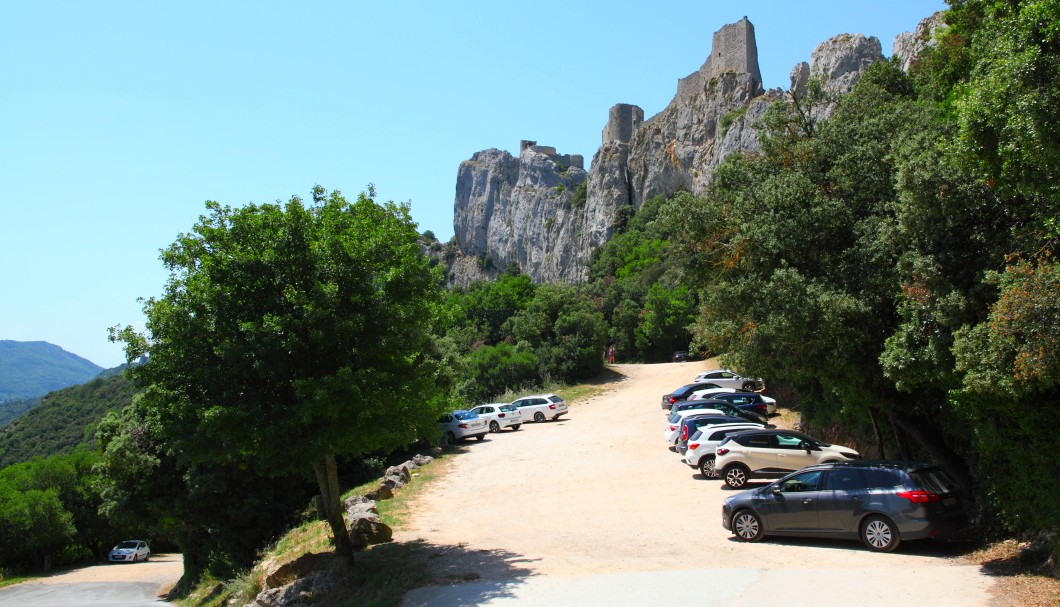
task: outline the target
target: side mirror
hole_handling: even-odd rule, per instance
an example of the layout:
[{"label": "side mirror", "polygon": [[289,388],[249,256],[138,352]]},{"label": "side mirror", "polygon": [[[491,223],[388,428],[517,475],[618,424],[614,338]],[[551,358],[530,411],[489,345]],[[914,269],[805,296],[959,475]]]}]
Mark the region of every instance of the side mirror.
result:
[{"label": "side mirror", "polygon": [[779,485],[777,484],[776,484],[771,487],[771,491],[774,495],[778,495],[778,497],[781,493],[781,489]]}]

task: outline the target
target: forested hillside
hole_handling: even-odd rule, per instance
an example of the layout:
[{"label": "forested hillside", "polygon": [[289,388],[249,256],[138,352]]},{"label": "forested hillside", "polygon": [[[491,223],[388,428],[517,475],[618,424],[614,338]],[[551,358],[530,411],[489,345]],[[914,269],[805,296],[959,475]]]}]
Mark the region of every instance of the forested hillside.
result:
[{"label": "forested hillside", "polygon": [[29,398],[41,396],[51,391],[85,382],[99,374],[104,369],[85,359],[64,350],[58,346],[44,342],[21,342],[9,340],[0,340],[0,404],[8,400]]},{"label": "forested hillside", "polygon": [[98,378],[83,384],[50,393],[36,406],[20,417],[0,428],[0,467],[26,461],[35,456],[49,456],[71,452],[80,445],[95,450],[95,428],[107,412],[119,410],[129,405],[136,390],[132,382],[120,374],[105,378]]}]

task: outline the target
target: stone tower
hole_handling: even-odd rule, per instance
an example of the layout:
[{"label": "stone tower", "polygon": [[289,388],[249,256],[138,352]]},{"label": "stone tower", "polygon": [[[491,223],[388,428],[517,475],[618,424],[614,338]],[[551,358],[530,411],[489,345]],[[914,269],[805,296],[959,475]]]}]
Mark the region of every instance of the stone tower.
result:
[{"label": "stone tower", "polygon": [[678,81],[678,90],[675,99],[685,101],[698,94],[709,81],[729,72],[750,74],[757,88],[761,88],[762,82],[759,66],[754,27],[745,16],[739,21],[724,26],[713,34],[712,49],[710,55],[698,71]]},{"label": "stone tower", "polygon": [[643,109],[635,105],[625,104],[616,104],[610,109],[608,121],[602,133],[602,145],[611,142],[629,143],[636,129],[644,120]]}]

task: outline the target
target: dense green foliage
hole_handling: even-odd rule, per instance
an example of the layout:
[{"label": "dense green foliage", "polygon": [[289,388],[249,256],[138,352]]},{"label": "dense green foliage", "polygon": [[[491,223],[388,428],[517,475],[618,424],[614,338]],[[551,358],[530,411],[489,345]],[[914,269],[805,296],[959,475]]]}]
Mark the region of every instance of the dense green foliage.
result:
[{"label": "dense green foliage", "polygon": [[0,467],[26,461],[37,456],[45,457],[68,453],[81,446],[92,450],[96,449],[96,425],[107,412],[118,410],[130,404],[136,389],[132,381],[118,375],[106,378],[97,378],[86,383],[54,392],[41,399],[40,403],[21,416],[0,429]]},{"label": "dense green foliage", "polygon": [[[46,342],[20,342],[9,340],[0,340],[0,403],[11,400],[42,396],[51,391],[82,383],[98,375],[103,369],[91,362]],[[7,420],[0,412],[0,426]]]},{"label": "dense green foliage", "polygon": [[[977,513],[999,512],[1013,529],[1043,529],[1060,521],[1060,489],[1047,454],[1060,450],[1058,434],[1049,431],[1048,406],[1058,397],[1060,330],[1057,281],[1058,137],[1060,21],[1057,2],[956,1],[939,44],[907,75],[888,63],[875,64],[852,93],[834,101],[821,94],[774,106],[763,121],[763,154],[732,157],[720,168],[710,194],[666,209],[689,287],[704,286],[695,339],[709,349],[724,352],[733,365],[792,382],[808,422],[874,430],[879,455],[932,458],[947,467],[970,496],[984,496]],[[836,104],[829,119],[808,122],[822,104]]]}]

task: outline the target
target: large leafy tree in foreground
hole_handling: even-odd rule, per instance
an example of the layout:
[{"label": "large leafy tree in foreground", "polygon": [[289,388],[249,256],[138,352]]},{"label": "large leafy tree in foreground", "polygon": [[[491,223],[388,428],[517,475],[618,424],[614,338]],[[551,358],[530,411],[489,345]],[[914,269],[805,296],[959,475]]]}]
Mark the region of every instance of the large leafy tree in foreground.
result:
[{"label": "large leafy tree in foreground", "polygon": [[352,557],[353,549],[342,515],[336,467],[336,455],[357,455],[406,445],[429,432],[446,400],[445,378],[435,361],[430,328],[438,299],[438,278],[419,251],[418,234],[405,206],[375,203],[372,190],[350,203],[339,193],[316,188],[310,205],[295,197],[288,202],[232,208],[208,201],[208,213],[161,254],[170,275],[162,297],[145,301],[147,335],[136,335],[130,328],[117,332],[131,361],[148,354],[148,361],[133,372],[149,389],[145,402],[165,431],[163,439],[181,467],[202,464],[244,467],[264,476],[315,475],[338,554]]}]

